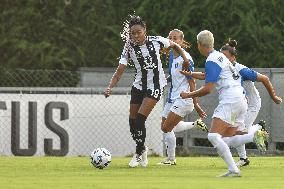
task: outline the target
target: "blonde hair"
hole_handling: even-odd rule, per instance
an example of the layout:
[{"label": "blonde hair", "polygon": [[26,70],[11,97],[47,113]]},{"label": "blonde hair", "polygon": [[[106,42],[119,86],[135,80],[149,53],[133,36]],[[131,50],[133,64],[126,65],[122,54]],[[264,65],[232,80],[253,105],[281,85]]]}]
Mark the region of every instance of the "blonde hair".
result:
[{"label": "blonde hair", "polygon": [[204,30],[200,32],[197,36],[197,41],[202,45],[205,47],[209,48],[213,48],[214,46],[214,38],[213,34],[209,31],[208,30]]},{"label": "blonde hair", "polygon": [[183,31],[182,31],[178,29],[174,29],[170,31],[169,34],[174,31],[175,32],[176,32],[180,33],[182,41],[181,47],[185,49],[186,48],[190,48],[191,47],[191,43],[190,43],[185,40],[184,39],[184,35]]},{"label": "blonde hair", "polygon": [[[190,43],[185,40],[184,39],[184,35],[183,31],[182,31],[178,29],[174,29],[170,31],[169,34],[170,36],[170,33],[174,31],[174,32],[178,32],[179,33],[182,40],[182,44],[180,46],[185,49],[188,48],[188,50],[191,46],[191,43]],[[161,54],[166,54],[167,58],[168,57],[170,49],[166,48],[162,48],[164,49],[161,49]],[[169,39],[169,36],[168,37]]]}]

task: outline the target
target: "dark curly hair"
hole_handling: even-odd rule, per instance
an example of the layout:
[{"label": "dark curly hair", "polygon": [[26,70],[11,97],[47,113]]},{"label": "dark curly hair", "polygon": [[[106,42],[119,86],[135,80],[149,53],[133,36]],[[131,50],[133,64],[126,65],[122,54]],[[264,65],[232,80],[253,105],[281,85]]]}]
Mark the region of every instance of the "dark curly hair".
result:
[{"label": "dark curly hair", "polygon": [[129,42],[129,38],[130,28],[135,25],[140,25],[144,28],[146,29],[146,24],[145,22],[141,17],[134,14],[135,15],[128,15],[128,18],[124,21],[123,26],[123,28],[121,32],[120,33],[122,39],[125,43]]},{"label": "dark curly hair", "polygon": [[135,25],[140,25],[145,28],[146,28],[146,24],[144,20],[139,16],[135,15],[131,15],[133,16],[130,16],[129,24],[129,28],[130,28]]}]

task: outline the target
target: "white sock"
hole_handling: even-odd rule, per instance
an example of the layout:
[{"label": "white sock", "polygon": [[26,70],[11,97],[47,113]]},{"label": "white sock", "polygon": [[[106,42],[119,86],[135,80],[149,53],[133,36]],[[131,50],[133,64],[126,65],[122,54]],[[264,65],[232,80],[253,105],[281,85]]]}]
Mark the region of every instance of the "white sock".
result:
[{"label": "white sock", "polygon": [[[248,134],[242,135],[238,135],[231,137],[224,137],[223,139],[228,145],[229,146],[235,147],[240,158],[242,158],[246,159],[247,157],[245,148],[245,144],[251,142],[253,142],[254,135],[256,131],[260,130],[262,127],[259,125],[258,124],[251,126],[248,130]],[[239,146],[236,146],[241,143],[244,143]]]},{"label": "white sock", "polygon": [[254,133],[262,128],[263,127],[258,124],[256,124],[251,126],[250,126],[248,130],[248,133]]},{"label": "white sock", "polygon": [[165,133],[164,134],[165,143],[166,145],[167,155],[170,160],[174,160],[175,158],[175,153],[176,143],[176,139],[175,135],[173,131]]},{"label": "white sock", "polygon": [[223,140],[228,146],[233,147],[235,148],[250,142],[253,142],[254,134],[255,133],[250,133],[242,135],[237,135],[230,137],[226,137],[222,138]]},{"label": "white sock", "polygon": [[237,167],[235,163],[229,148],[227,144],[223,141],[220,134],[216,133],[209,133],[208,135],[208,139],[217,150],[218,153],[225,162],[227,165],[230,171],[236,172],[240,172],[240,171]]},{"label": "white sock", "polygon": [[173,131],[175,132],[179,132],[187,130],[194,128],[194,122],[187,122],[181,121],[174,127]]},{"label": "white sock", "polygon": [[237,147],[236,148],[237,152],[240,158],[246,159],[247,157],[246,153],[245,144],[242,145]]}]

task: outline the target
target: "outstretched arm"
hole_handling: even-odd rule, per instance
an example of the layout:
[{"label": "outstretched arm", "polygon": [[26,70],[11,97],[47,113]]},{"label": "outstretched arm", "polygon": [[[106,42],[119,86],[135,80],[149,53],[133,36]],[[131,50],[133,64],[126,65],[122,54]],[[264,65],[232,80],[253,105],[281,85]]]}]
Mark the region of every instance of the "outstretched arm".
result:
[{"label": "outstretched arm", "polygon": [[257,73],[257,76],[256,81],[261,82],[262,82],[272,99],[276,104],[280,104],[282,102],[282,98],[276,95],[275,91],[272,84],[267,76],[263,75],[259,73]]},{"label": "outstretched arm", "polygon": [[183,92],[179,95],[184,99],[185,98],[188,98],[201,97],[206,95],[209,94],[214,87],[215,85],[215,83],[209,82],[207,83],[199,89],[195,91],[189,92]]},{"label": "outstretched arm", "polygon": [[205,73],[203,72],[193,72],[189,70],[190,71],[185,70],[181,70],[180,73],[186,76],[190,76],[196,79],[203,80],[205,80]]},{"label": "outstretched arm", "polygon": [[117,84],[121,77],[126,67],[127,66],[123,64],[119,64],[119,65],[116,70],[111,79],[109,84],[104,93],[104,94],[106,98],[110,96],[111,92],[111,89]]},{"label": "outstretched arm", "polygon": [[[205,118],[207,116],[205,111],[201,108],[198,102],[198,98],[196,97],[191,98],[193,99],[194,107],[196,111],[201,118]],[[190,92],[192,92],[196,90],[196,83],[194,79],[192,78],[193,79],[189,79],[188,81],[190,88]]]},{"label": "outstretched arm", "polygon": [[181,46],[174,42],[170,40],[170,46],[168,46],[172,48],[181,55],[184,61],[183,64],[183,70],[186,69],[186,70],[188,69],[190,64],[189,61],[186,56],[182,48],[181,47]]}]

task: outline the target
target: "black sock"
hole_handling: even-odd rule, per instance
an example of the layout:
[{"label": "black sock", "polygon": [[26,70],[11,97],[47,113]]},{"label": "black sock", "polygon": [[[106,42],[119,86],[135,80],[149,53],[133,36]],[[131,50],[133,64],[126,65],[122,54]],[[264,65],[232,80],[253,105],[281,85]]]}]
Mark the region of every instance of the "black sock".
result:
[{"label": "black sock", "polygon": [[136,149],[136,153],[140,155],[141,155],[143,150],[145,150],[145,146],[144,146],[146,135],[146,131],[145,122],[147,117],[143,115],[138,113],[136,119],[136,146],[137,144]]},{"label": "black sock", "polygon": [[129,122],[130,130],[131,135],[134,141],[136,142],[136,130],[135,119],[129,118]]}]

